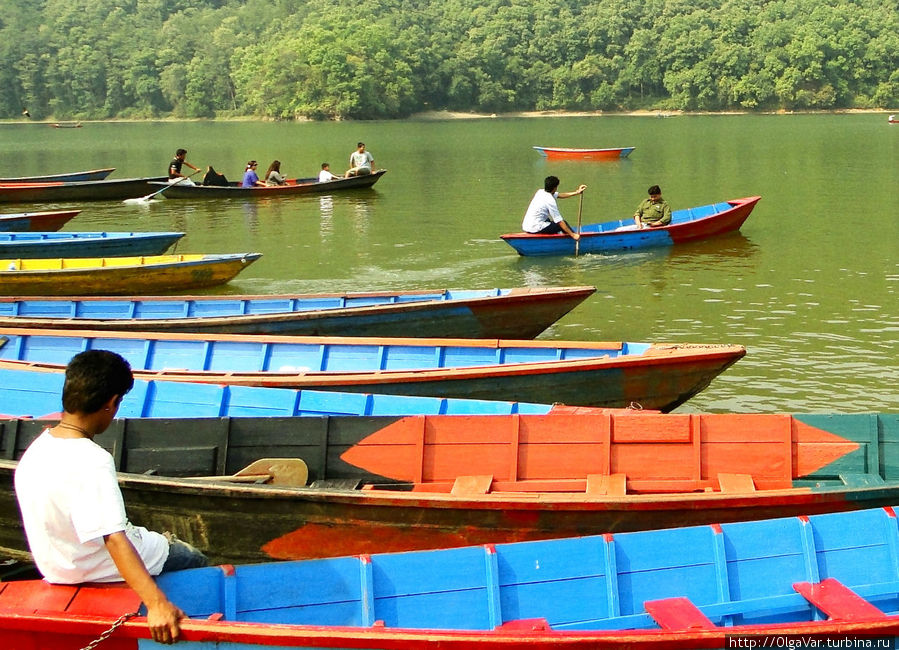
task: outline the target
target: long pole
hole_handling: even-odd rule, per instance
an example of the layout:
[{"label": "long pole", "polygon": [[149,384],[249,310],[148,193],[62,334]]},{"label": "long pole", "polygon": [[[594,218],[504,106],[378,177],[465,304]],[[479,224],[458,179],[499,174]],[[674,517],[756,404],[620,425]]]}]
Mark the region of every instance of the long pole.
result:
[{"label": "long pole", "polygon": [[[579,196],[579,200],[577,220],[577,226],[576,233],[580,234],[582,214],[583,196],[583,191]],[[578,257],[579,253],[579,239],[575,241],[575,257]]]}]

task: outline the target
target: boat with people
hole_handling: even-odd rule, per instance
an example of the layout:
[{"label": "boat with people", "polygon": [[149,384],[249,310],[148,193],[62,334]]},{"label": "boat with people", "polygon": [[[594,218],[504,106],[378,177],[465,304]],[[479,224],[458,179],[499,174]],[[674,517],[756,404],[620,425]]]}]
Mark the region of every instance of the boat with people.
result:
[{"label": "boat with people", "polygon": [[186,234],[182,232],[14,232],[8,233],[0,232],[0,258],[4,259],[64,258],[131,256],[146,256],[161,255]]},{"label": "boat with people", "polygon": [[177,292],[220,285],[228,282],[249,265],[261,257],[259,253],[212,254],[190,254],[123,257],[75,258],[0,259],[0,294],[13,296],[129,295],[135,293],[154,293]]},{"label": "boat with people", "polygon": [[673,211],[671,223],[665,226],[638,228],[632,218],[583,225],[579,230],[580,239],[577,243],[565,233],[548,235],[523,232],[502,234],[501,239],[511,246],[522,256],[545,256],[611,252],[667,246],[698,240],[738,231],[760,200],[760,195],[738,199]]},{"label": "boat with people", "polygon": [[35,212],[0,214],[0,232],[46,232],[57,231],[82,211],[78,210],[66,210]]},{"label": "boat with people", "polygon": [[566,148],[534,146],[533,148],[542,156],[551,160],[614,160],[627,158],[635,149],[635,147],[624,147],[595,149],[577,148]]},{"label": "boat with people", "polygon": [[[350,189],[369,188],[379,181],[388,170],[381,169],[372,173],[327,181],[320,181],[316,178],[304,178],[286,179],[285,185],[243,187],[240,182],[231,182],[227,185],[207,185],[178,183],[165,190],[163,196],[173,199],[214,198],[265,198],[314,193],[328,193]],[[165,183],[156,181],[149,183],[154,189],[162,189]]]},{"label": "boat with people", "polygon": [[477,290],[420,290],[278,295],[130,296],[115,300],[106,297],[42,298],[0,297],[0,327],[261,334],[446,337],[455,338],[534,338],[595,292],[595,286],[548,287]]},{"label": "boat with people", "polygon": [[326,337],[138,332],[69,331],[9,328],[0,330],[0,367],[58,371],[78,352],[96,347],[117,352],[128,360],[136,378],[226,384],[533,402],[555,401],[571,405],[621,408],[636,404],[648,409],[672,410],[709,386],[713,379],[747,353],[742,345],[716,344],[418,338]]},{"label": "boat with people", "polygon": [[164,176],[112,179],[66,182],[56,181],[52,182],[0,183],[0,202],[10,203],[109,200],[121,200],[141,197],[156,189],[149,183],[166,180]]},{"label": "boat with people", "polygon": [[888,121],[889,123],[894,124],[899,123],[899,118],[895,115],[893,114],[889,116]]},{"label": "boat with people", "polygon": [[[891,433],[899,424],[897,414],[672,414],[553,407],[542,415],[526,412],[549,406],[519,405],[519,414],[464,415],[465,404],[455,403],[456,415],[330,416],[324,411],[303,417],[180,418],[125,418],[95,441],[113,452],[127,509],[133,522],[159,531],[177,522],[176,534],[219,561],[236,562],[315,558],[380,550],[400,551],[587,535],[861,509],[895,504],[899,491]],[[26,548],[11,482],[16,462],[30,442],[55,420],[0,420],[0,432],[8,442],[8,458],[0,462],[0,548],[9,555],[22,555]],[[302,472],[279,478],[279,464]],[[247,408],[249,397],[233,394]],[[243,482],[248,474],[258,477],[256,482]]]},{"label": "boat with people", "polygon": [[[729,647],[729,643],[784,639],[822,647],[841,642],[869,642],[899,636],[899,571],[895,553],[899,542],[895,511],[886,508],[636,532],[398,553],[381,552],[377,546],[365,553],[325,559],[245,565],[229,564],[164,573],[155,579],[163,592],[186,616],[180,623],[180,645],[245,650],[268,648],[380,648],[398,650],[445,650],[541,648],[662,650]],[[99,639],[120,650],[141,648],[151,642],[146,609],[138,595],[124,584],[53,585],[40,579],[0,584],[0,643],[9,648],[85,648]]]},{"label": "boat with people", "polygon": [[0,184],[11,183],[32,183],[55,182],[66,182],[87,181],[102,180],[109,176],[116,169],[114,168],[106,168],[74,172],[40,175],[17,177],[10,177],[0,178]]}]

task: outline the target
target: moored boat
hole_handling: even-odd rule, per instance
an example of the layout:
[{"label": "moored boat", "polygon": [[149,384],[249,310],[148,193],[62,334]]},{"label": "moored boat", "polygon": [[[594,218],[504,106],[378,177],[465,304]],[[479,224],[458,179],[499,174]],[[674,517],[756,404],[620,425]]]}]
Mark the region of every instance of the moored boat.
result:
[{"label": "moored boat", "polygon": [[58,211],[29,212],[21,213],[0,214],[0,232],[57,231],[63,227],[66,223],[79,214],[82,210],[62,210]]},{"label": "moored boat", "polygon": [[[162,195],[169,199],[202,198],[265,198],[314,193],[328,193],[350,189],[365,188],[373,186],[388,170],[383,169],[367,175],[361,175],[324,182],[319,182],[317,178],[288,179],[285,185],[269,186],[241,187],[241,183],[233,182],[226,186],[197,185],[175,184]],[[166,183],[152,182],[153,189],[161,189]]]},{"label": "moored boat", "polygon": [[533,148],[541,155],[551,160],[614,160],[627,158],[636,147],[601,148],[599,149],[577,148],[566,148],[534,146]]},{"label": "moored boat", "polygon": [[454,290],[280,295],[172,296],[129,297],[118,300],[91,297],[65,298],[0,298],[0,327],[262,334],[447,337],[470,338],[533,338],[595,292],[595,287],[541,287],[483,290]]},{"label": "moored boat", "polygon": [[[496,543],[860,509],[894,504],[899,495],[894,442],[899,420],[896,414],[813,415],[764,414],[662,415],[630,411],[595,414],[554,409],[545,415],[267,418],[124,420],[95,440],[114,453],[130,520],[157,529],[168,528],[222,562],[255,562],[267,559],[297,559],[367,552],[373,548],[394,551]],[[15,461],[45,424],[36,421],[0,422],[8,460],[0,461],[0,544],[7,555],[23,554],[26,547],[11,482]],[[232,477],[261,459],[305,463],[307,475],[301,484],[275,478],[271,484],[236,485]]]},{"label": "moored boat", "polygon": [[0,294],[19,296],[76,295],[125,295],[135,293],[151,293],[176,292],[225,284],[262,255],[257,253],[214,255],[167,255],[132,257],[18,259],[0,260]]},{"label": "moored boat", "polygon": [[0,184],[11,183],[31,183],[54,182],[64,182],[87,181],[103,180],[116,169],[113,167],[100,169],[53,174],[29,176],[0,178]]},{"label": "moored boat", "polygon": [[149,183],[162,180],[166,177],[144,177],[124,179],[108,179],[92,181],[24,183],[0,183],[0,202],[12,203],[25,202],[87,201],[94,200],[121,200],[145,196],[156,188]]},{"label": "moored boat", "polygon": [[635,403],[647,409],[672,410],[705,388],[719,374],[746,354],[741,345],[672,343],[596,342],[354,337],[310,337],[109,332],[83,331],[1,329],[0,366],[53,370],[64,366],[75,353],[87,348],[102,348],[116,351],[128,360],[137,378],[166,380],[414,395],[540,402],[551,400],[573,405],[619,408]]},{"label": "moored boat", "polygon": [[15,258],[28,259],[57,257],[62,258],[132,256],[150,256],[162,254],[185,235],[181,232],[17,232],[15,233],[0,233],[0,258],[11,259]]},{"label": "moored boat", "polygon": [[[671,224],[661,227],[636,229],[632,218],[584,225],[579,229],[580,237],[577,248],[579,254],[598,253],[674,245],[738,231],[749,216],[761,197],[755,196],[673,211]],[[544,235],[520,232],[504,234],[501,238],[523,256],[574,255],[576,250],[575,241],[566,234]]]},{"label": "moored boat", "polygon": [[[479,648],[720,648],[732,643],[780,639],[826,647],[835,642],[867,642],[899,634],[899,575],[896,558],[899,535],[892,508],[565,539],[391,554],[378,552],[357,556],[298,562],[200,568],[164,574],[156,578],[161,589],[184,613],[181,644],[188,648],[228,647],[238,650],[305,647],[464,650]],[[121,650],[143,647],[150,631],[139,596],[123,585],[51,585],[43,581],[13,581],[0,586],[0,641],[7,647],[78,649],[99,638]]]}]

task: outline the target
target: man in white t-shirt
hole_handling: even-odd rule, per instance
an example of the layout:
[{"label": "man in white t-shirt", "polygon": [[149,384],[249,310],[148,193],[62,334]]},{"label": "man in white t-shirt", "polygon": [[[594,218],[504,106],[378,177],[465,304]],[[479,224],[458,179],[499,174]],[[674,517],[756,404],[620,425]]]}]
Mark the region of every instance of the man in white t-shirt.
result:
[{"label": "man in white t-shirt", "polygon": [[330,172],[330,168],[329,163],[325,162],[321,164],[321,170],[319,174],[318,181],[321,182],[328,182],[334,180],[338,180],[339,177]]},{"label": "man in white t-shirt", "polygon": [[121,400],[134,384],[130,366],[120,355],[104,350],[90,350],[76,355],[67,366],[62,398],[64,411],[60,423],[43,431],[24,452],[15,472],[15,488],[29,545],[37,568],[48,582],[61,584],[124,581],[137,593],[147,607],[147,618],[153,640],[163,643],[173,643],[180,634],[181,610],[169,601],[152,577],[162,572],[207,565],[205,556],[188,544],[171,536],[131,525],[127,520],[112,456],[92,439],[107,429],[116,415]]},{"label": "man in white t-shirt", "polygon": [[586,185],[580,185],[576,191],[560,193],[557,191],[560,181],[556,176],[547,176],[544,182],[544,189],[537,190],[528,207],[522,222],[522,231],[533,234],[557,234],[563,232],[575,240],[579,239],[580,235],[572,230],[560,214],[556,200],[567,198],[581,194],[585,191]]},{"label": "man in white t-shirt", "polygon": [[372,154],[365,149],[365,143],[359,142],[356,150],[350,155],[350,169],[345,173],[345,177],[347,177],[371,174],[374,170],[374,163]]}]

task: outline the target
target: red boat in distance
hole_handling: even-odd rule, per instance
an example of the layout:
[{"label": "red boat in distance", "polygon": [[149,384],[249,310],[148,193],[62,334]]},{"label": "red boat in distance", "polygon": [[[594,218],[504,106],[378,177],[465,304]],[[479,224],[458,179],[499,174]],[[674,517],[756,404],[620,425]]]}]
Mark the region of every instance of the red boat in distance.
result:
[{"label": "red boat in distance", "polygon": [[32,212],[9,214],[0,214],[0,232],[55,232],[59,230],[70,220],[80,213],[82,210],[72,210]]},{"label": "red boat in distance", "polygon": [[538,151],[541,155],[551,160],[613,160],[622,159],[628,157],[635,147],[628,147],[596,149],[558,148],[534,146],[533,148]]}]

